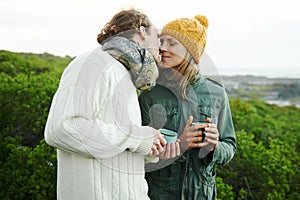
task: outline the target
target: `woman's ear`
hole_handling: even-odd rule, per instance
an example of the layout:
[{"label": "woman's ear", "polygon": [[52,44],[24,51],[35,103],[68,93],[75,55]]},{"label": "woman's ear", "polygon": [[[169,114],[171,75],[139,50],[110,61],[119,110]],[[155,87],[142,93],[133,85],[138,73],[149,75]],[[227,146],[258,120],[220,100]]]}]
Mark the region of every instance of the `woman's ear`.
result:
[{"label": "woman's ear", "polygon": [[142,41],[145,40],[146,36],[146,31],[144,26],[140,26],[139,30],[139,34]]}]

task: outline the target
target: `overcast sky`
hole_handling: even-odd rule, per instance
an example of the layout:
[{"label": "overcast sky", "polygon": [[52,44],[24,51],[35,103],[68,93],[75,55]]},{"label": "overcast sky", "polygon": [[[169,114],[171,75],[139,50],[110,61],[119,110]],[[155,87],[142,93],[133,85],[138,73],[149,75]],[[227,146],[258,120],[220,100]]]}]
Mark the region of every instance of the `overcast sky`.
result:
[{"label": "overcast sky", "polygon": [[149,16],[160,30],[165,23],[176,18],[183,17],[192,17],[197,14],[205,14],[209,20],[208,37],[206,53],[214,63],[219,71],[226,73],[239,74],[251,73],[256,74],[263,74],[270,73],[270,77],[275,73],[279,76],[293,75],[300,78],[300,4],[299,0],[212,0],[184,0],[180,1],[168,0],[161,1],[157,0],[86,0],[82,1],[70,0],[0,0],[0,49],[18,52],[48,53],[63,56],[67,55],[75,56],[85,52],[97,46],[96,37],[98,33],[105,24],[118,11],[132,7],[142,10]]}]

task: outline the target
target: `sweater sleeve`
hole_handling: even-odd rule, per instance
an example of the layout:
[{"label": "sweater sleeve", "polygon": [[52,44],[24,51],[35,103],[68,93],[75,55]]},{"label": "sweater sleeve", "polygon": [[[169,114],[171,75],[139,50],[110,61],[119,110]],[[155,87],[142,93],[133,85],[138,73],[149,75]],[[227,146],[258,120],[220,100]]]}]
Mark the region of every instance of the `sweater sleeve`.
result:
[{"label": "sweater sleeve", "polygon": [[[81,84],[69,87],[60,87],[54,97],[48,118],[45,131],[45,139],[48,144],[62,150],[78,153],[88,157],[105,158],[112,157],[126,150],[147,155],[150,151],[153,141],[153,130],[151,127],[138,125],[130,120],[130,113],[124,116],[124,109],[119,111],[113,109],[114,107],[111,96],[112,88],[103,78],[98,78],[97,83],[91,83],[97,85],[92,89],[88,90]],[[130,102],[118,94],[116,97],[125,104]],[[123,86],[128,89],[128,84]],[[110,105],[112,109],[106,109]],[[123,120],[127,120],[125,124]]]}]

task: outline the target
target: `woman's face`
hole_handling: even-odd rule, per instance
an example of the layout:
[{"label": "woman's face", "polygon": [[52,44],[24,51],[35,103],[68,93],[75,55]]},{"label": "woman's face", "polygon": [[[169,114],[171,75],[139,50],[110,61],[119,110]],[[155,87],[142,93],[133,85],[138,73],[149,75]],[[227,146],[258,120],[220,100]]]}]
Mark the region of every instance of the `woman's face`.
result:
[{"label": "woman's face", "polygon": [[160,37],[161,47],[160,45],[161,58],[162,68],[175,68],[180,65],[183,61],[187,53],[188,53],[186,49],[178,40],[173,37],[169,35],[163,35]]}]

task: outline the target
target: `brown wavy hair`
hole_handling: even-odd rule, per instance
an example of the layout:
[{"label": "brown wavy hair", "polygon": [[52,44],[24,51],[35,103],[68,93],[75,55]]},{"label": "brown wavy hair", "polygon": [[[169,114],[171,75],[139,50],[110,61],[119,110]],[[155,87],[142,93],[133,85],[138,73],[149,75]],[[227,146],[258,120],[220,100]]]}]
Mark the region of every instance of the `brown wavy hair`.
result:
[{"label": "brown wavy hair", "polygon": [[147,15],[146,15],[140,11],[133,9],[128,9],[130,10],[125,10],[121,11],[113,16],[113,17],[104,27],[98,35],[97,37],[97,41],[101,44],[102,44],[106,41],[112,37],[116,35],[124,37],[130,39],[133,37],[134,33],[139,32],[139,27],[144,26],[146,30],[147,31],[152,25]]}]

